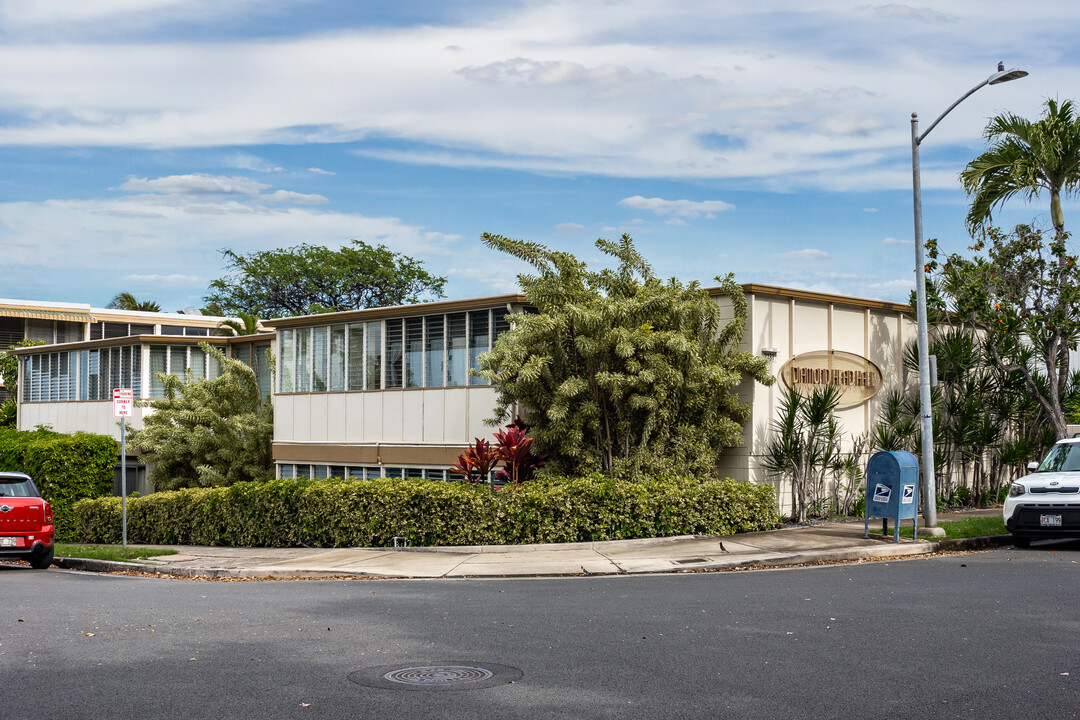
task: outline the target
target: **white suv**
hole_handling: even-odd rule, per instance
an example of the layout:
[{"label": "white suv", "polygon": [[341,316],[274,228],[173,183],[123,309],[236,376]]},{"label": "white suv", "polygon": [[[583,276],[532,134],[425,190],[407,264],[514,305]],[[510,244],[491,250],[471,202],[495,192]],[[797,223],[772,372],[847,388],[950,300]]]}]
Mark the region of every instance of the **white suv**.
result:
[{"label": "white suv", "polygon": [[1061,440],[1056,443],[1041,464],[1032,463],[1027,467],[1034,472],[1013,482],[1003,507],[1003,516],[1007,528],[1013,536],[1014,544],[1019,547],[1027,547],[1033,539],[1060,537],[1080,537],[1080,437]]}]

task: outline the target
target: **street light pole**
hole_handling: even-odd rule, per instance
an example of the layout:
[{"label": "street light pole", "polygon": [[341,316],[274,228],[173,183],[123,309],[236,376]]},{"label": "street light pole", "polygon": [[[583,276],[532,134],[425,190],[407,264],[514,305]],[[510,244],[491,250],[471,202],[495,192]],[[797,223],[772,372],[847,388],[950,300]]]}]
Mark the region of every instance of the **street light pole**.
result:
[{"label": "street light pole", "polygon": [[918,114],[913,112],[911,118],[914,230],[916,273],[917,335],[919,366],[920,411],[922,436],[921,450],[924,493],[924,526],[931,535],[942,534],[937,527],[936,506],[936,483],[934,465],[933,426],[925,283],[925,268],[922,214],[919,150],[922,141],[947,114],[968,97],[986,85],[994,85],[1024,77],[1029,73],[1018,69],[1005,70],[1003,64],[999,62],[998,71],[974,87],[949,106],[923,133],[919,133]]}]

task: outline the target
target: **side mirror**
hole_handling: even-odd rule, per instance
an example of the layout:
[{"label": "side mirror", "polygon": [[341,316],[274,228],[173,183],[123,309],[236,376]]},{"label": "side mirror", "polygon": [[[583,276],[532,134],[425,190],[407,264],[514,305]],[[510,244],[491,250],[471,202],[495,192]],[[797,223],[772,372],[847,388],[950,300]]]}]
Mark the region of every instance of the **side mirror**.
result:
[{"label": "side mirror", "polygon": [[1037,470],[1039,466],[1039,463],[1034,461],[1028,463],[1027,468],[1029,471],[1033,472]]}]

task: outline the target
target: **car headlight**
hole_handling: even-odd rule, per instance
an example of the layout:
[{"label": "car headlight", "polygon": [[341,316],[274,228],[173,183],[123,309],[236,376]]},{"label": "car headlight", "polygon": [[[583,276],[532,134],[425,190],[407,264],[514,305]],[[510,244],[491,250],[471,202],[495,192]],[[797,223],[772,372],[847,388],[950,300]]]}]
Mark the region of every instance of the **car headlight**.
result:
[{"label": "car headlight", "polygon": [[1011,483],[1009,491],[1009,497],[1015,497],[1020,496],[1025,494],[1026,492],[1025,486],[1019,483]]}]

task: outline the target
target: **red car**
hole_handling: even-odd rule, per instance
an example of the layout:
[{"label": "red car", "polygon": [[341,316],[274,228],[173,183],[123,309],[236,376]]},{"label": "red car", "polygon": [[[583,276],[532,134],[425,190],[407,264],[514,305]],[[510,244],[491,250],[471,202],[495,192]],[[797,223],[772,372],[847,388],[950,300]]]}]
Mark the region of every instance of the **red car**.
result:
[{"label": "red car", "polygon": [[11,557],[28,561],[34,569],[46,569],[53,563],[54,551],[53,539],[54,529],[52,512],[48,503],[42,498],[28,475],[17,472],[0,472],[0,559]]}]

